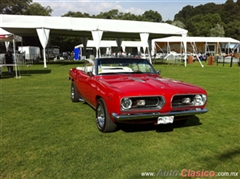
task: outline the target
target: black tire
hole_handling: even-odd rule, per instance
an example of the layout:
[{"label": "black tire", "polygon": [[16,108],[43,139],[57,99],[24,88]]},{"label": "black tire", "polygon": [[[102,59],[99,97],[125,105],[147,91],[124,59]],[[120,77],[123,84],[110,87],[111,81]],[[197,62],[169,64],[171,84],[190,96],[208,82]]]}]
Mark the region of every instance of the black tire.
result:
[{"label": "black tire", "polygon": [[79,101],[80,97],[80,96],[76,88],[76,86],[74,82],[75,81],[72,81],[71,86],[71,98],[72,102],[79,102],[80,100]]},{"label": "black tire", "polygon": [[96,113],[96,122],[97,126],[100,131],[105,133],[107,132],[111,132],[116,131],[117,127],[117,124],[115,123],[111,120],[106,107],[104,100],[101,97],[100,100],[99,98],[97,102]]}]

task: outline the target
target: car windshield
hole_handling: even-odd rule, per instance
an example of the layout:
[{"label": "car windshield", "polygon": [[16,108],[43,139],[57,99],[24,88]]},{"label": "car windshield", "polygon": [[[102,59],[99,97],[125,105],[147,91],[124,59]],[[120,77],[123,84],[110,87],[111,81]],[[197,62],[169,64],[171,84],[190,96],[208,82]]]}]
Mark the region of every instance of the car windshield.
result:
[{"label": "car windshield", "polygon": [[127,59],[121,58],[104,58],[102,59],[98,59],[97,70],[97,71],[99,75],[116,74],[122,73],[126,74],[148,73],[156,73],[155,69],[152,66],[147,59],[137,59],[125,58]]}]

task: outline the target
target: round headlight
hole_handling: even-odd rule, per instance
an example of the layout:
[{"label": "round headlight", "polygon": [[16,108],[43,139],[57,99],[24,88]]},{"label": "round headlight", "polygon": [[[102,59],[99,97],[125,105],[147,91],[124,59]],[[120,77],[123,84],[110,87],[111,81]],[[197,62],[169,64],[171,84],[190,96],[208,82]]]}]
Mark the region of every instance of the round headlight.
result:
[{"label": "round headlight", "polygon": [[202,98],[204,105],[207,101],[207,96],[205,95],[201,95],[202,97]]},{"label": "round headlight", "polygon": [[192,102],[194,106],[201,106],[205,104],[207,97],[206,99],[206,95],[195,95]]},{"label": "round headlight", "polygon": [[123,110],[130,109],[132,106],[132,100],[128,98],[123,98],[121,101],[121,106]]}]

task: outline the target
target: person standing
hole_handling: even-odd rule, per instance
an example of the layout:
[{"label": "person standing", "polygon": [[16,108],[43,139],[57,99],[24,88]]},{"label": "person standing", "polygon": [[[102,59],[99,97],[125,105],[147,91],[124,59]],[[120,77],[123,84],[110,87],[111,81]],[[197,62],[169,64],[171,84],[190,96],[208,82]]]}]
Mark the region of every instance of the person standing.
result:
[{"label": "person standing", "polygon": [[8,70],[8,73],[11,75],[13,75],[13,64],[12,66],[13,62],[13,56],[11,52],[12,51],[7,51],[7,53],[5,55],[5,63],[8,64],[12,64],[9,66],[7,66]]}]

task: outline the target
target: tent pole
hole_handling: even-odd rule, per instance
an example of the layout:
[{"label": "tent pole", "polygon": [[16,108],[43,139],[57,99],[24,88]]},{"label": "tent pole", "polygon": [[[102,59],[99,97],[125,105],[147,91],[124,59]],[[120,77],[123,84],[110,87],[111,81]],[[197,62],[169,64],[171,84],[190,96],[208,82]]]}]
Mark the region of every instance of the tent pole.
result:
[{"label": "tent pole", "polygon": [[182,34],[183,40],[184,51],[184,55],[185,67],[187,67],[187,34]]},{"label": "tent pole", "polygon": [[[196,45],[195,42],[193,43],[191,43],[193,50],[193,52],[195,52],[197,60],[198,60],[202,68],[204,67],[199,58],[197,52],[195,48]],[[194,45],[193,46],[193,44],[194,44]]]},{"label": "tent pole", "polygon": [[18,70],[17,65],[17,60],[15,48],[15,40],[13,39],[12,43],[13,41],[13,48],[14,56],[15,70],[16,78],[18,78],[18,73],[17,75],[18,71],[17,73]]},{"label": "tent pole", "polygon": [[147,47],[148,51],[149,58],[151,65],[152,63],[152,59],[149,46]]}]

